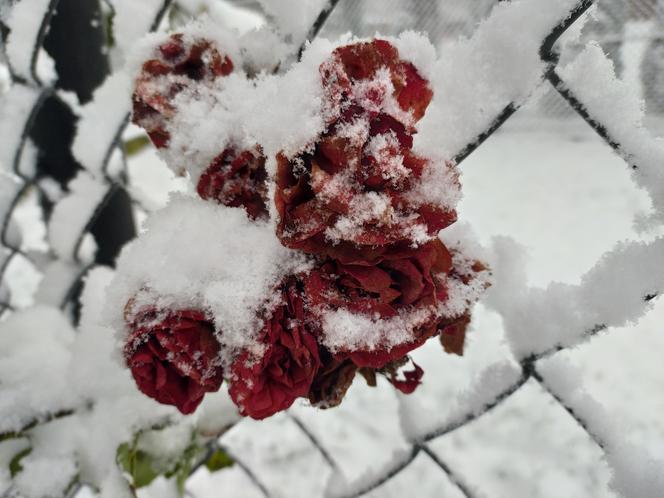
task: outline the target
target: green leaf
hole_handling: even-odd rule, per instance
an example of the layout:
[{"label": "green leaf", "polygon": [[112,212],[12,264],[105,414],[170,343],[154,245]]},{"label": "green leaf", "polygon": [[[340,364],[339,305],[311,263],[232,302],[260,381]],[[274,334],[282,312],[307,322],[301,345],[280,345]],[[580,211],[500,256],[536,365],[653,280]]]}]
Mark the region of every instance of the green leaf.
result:
[{"label": "green leaf", "polygon": [[9,464],[9,468],[10,474],[13,479],[16,475],[23,470],[23,468],[20,462],[25,457],[31,453],[32,449],[29,447],[24,449],[17,454],[13,457]]},{"label": "green leaf", "polygon": [[159,472],[155,471],[152,462],[152,458],[146,453],[140,450],[135,452],[134,467],[134,471],[132,475],[135,487],[138,488],[149,485],[159,474]]},{"label": "green leaf", "polygon": [[143,149],[150,143],[149,139],[145,136],[141,135],[126,141],[124,144],[125,151],[128,156],[132,156],[138,153]]},{"label": "green leaf", "polygon": [[185,485],[187,480],[191,473],[194,463],[205,450],[199,445],[194,442],[188,446],[184,452],[182,457],[177,464],[172,475],[175,475],[177,487],[180,496],[184,496]]},{"label": "green leaf", "polygon": [[227,467],[233,466],[235,462],[223,449],[218,449],[208,459],[205,464],[210,472],[215,472]]},{"label": "green leaf", "polygon": [[144,452],[136,449],[127,443],[124,443],[118,447],[116,458],[121,468],[131,476],[134,487],[139,488],[149,485],[159,474],[154,468],[151,456]]}]

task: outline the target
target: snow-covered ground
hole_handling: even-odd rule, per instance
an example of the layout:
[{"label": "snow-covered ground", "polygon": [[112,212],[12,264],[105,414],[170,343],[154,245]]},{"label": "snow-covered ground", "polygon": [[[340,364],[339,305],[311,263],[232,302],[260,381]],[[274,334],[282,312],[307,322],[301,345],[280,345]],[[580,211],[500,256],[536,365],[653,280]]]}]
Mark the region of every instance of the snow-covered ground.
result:
[{"label": "snow-covered ground", "polygon": [[[508,235],[526,247],[529,258],[524,267],[531,285],[543,286],[552,281],[574,283],[617,241],[652,237],[636,231],[633,219],[650,208],[647,196],[632,184],[626,164],[578,118],[561,121],[536,121],[518,116],[462,163],[464,196],[459,212],[461,220],[470,224],[482,243],[490,246],[493,236]],[[478,496],[514,498],[613,497],[607,486],[610,473],[600,451],[560,405],[534,383],[529,383],[500,407],[471,424],[435,441],[431,447]],[[664,301],[653,302],[653,309],[634,326],[610,330],[578,348],[554,356],[553,362],[564,356],[580,369],[586,390],[606,407],[613,420],[636,445],[664,458],[664,367],[661,360],[664,349]],[[399,423],[397,396],[385,383],[370,389],[358,378],[341,407],[324,412],[301,404],[291,410],[319,439],[345,477],[351,480],[381,467],[395,451],[409,449]],[[331,469],[289,416],[281,414],[263,422],[244,420],[222,437],[222,442],[257,475],[274,496],[291,498],[322,496]],[[482,305],[478,305],[465,357],[446,356],[435,340],[414,354],[426,372],[423,387],[402,402],[420,412],[422,424],[444,419],[475,377],[491,365],[510,358],[499,316]],[[421,454],[404,472],[367,496],[386,498],[409,495],[421,497],[460,496],[440,469],[427,457]],[[187,486],[191,495],[200,498],[217,496],[250,497],[262,495],[238,466],[212,474],[200,469]],[[157,158],[148,149],[131,162],[132,176],[154,206],[164,203],[169,187],[185,188],[178,179],[173,184]],[[157,481],[143,496],[162,497],[164,492]]]}]

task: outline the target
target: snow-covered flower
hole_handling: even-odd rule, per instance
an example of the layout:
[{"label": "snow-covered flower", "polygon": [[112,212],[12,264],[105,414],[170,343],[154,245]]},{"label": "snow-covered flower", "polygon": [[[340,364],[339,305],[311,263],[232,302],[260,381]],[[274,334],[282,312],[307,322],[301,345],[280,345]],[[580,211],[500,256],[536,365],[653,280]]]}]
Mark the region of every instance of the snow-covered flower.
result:
[{"label": "snow-covered flower", "polygon": [[124,350],[126,362],[131,371],[137,386],[143,393],[159,402],[176,406],[182,413],[187,414],[194,412],[206,393],[219,391],[223,378],[223,370],[219,362],[219,344],[214,334],[214,326],[200,310],[159,310],[155,308],[145,308],[136,312],[131,309],[131,302],[128,307],[128,324],[130,331]]},{"label": "snow-covered flower", "polygon": [[305,303],[298,283],[293,277],[285,282],[280,290],[282,301],[265,322],[261,334],[261,342],[267,346],[261,358],[255,358],[249,353],[241,353],[232,364],[229,391],[232,399],[238,406],[242,414],[257,419],[263,419],[288,408],[299,397],[307,395],[320,364],[318,345],[305,320]]}]

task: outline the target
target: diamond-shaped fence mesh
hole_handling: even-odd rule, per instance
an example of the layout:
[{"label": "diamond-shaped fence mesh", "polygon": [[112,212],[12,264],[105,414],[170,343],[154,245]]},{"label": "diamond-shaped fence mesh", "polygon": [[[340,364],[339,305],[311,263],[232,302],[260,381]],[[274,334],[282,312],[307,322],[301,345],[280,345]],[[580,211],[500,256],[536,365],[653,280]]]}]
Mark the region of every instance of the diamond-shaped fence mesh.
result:
[{"label": "diamond-shaped fence mesh", "polygon": [[[119,103],[112,78],[104,83],[95,100],[78,110],[80,131],[71,146],[75,157],[82,167],[65,192],[54,194],[35,166],[39,151],[29,137],[38,112],[55,91],[40,68],[40,49],[58,0],[23,0],[14,3],[30,14],[22,26],[22,47],[11,47],[11,82],[0,103],[0,163],[4,169],[0,179],[0,211],[3,215],[0,257],[0,313],[10,313],[16,302],[10,294],[9,270],[14,263],[44,274],[34,300],[70,309],[84,275],[95,264],[90,251],[90,230],[117,191],[126,189],[125,161],[121,138],[129,119],[129,108]],[[592,0],[581,0],[566,18],[541,41],[540,57],[546,68],[542,77],[546,82],[537,104],[528,104],[524,112],[559,118],[580,115],[596,133],[634,169],[640,168],[640,161],[654,160],[652,154],[638,148],[644,144],[602,119],[602,112],[575,92],[558,70],[560,56],[557,43],[590,8],[595,9],[577,40],[571,43],[565,56],[571,58],[590,39],[597,40],[615,65],[618,75],[628,73],[637,79],[651,119],[664,115],[664,1],[660,0],[601,0],[595,8]],[[430,446],[503,405],[526,386],[537,385],[570,416],[602,451],[607,447],[605,427],[597,427],[586,409],[548,379],[542,361],[559,352],[563,346],[555,345],[549,349],[521,358],[517,365],[520,373],[482,399],[481,408],[460,412],[441,425],[408,434],[407,448],[390,459],[382,468],[358,480],[332,489],[331,495],[346,498],[359,497],[379,488],[424,458],[443,473],[461,497],[479,496],[474,485]],[[313,25],[309,37],[321,35],[332,37],[348,31],[364,37],[376,33],[395,34],[405,29],[426,31],[437,46],[452,42],[460,36],[470,36],[495,5],[495,0],[447,0],[436,2],[425,0],[332,0]],[[24,250],[15,219],[17,205],[32,195],[38,207],[49,206],[44,217],[49,249],[38,256]],[[521,102],[510,102],[488,122],[485,129],[456,153],[455,162],[461,163],[521,108]],[[340,466],[322,439],[293,411],[286,417],[318,452],[323,466],[336,475]],[[172,0],[142,1],[141,15],[151,18],[129,32],[136,39],[149,30],[158,28]],[[241,451],[225,446],[258,494],[272,497],[272,491],[259,470],[243,460]],[[601,321],[581,332],[586,339],[608,328]],[[221,444],[216,440],[190,472],[194,473]],[[42,417],[39,424],[68,414],[63,411]],[[261,9],[257,2],[237,1],[247,9]],[[656,297],[656,293],[640,296],[644,304]],[[140,211],[147,210],[136,199],[133,206]],[[78,484],[68,490],[71,497],[79,491]],[[60,95],[61,103],[69,106],[67,98]],[[131,44],[132,38],[121,42]]]}]

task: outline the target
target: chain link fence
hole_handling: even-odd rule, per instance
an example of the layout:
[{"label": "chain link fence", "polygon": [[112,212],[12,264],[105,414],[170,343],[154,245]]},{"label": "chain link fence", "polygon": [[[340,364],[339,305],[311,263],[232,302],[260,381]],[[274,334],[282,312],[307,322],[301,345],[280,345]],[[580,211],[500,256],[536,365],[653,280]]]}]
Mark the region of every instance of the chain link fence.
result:
[{"label": "chain link fence", "polygon": [[[591,40],[597,41],[614,62],[618,76],[626,78],[639,89],[645,102],[648,115],[653,118],[654,125],[661,128],[661,120],[664,115],[664,33],[664,2],[660,0],[601,0],[593,7],[577,40],[567,44],[564,62],[571,59]],[[322,32],[323,36],[335,37],[345,32],[351,32],[360,36],[372,36],[377,32],[394,36],[406,28],[426,32],[438,46],[453,42],[460,36],[470,36],[479,22],[487,16],[498,0],[479,0],[471,2],[460,0],[445,0],[437,1],[415,0],[408,2],[400,0],[373,0],[358,1],[342,0]],[[530,117],[561,119],[570,118],[575,115],[555,91],[543,90],[538,101],[528,106],[524,113]]]},{"label": "chain link fence", "polygon": [[[129,108],[118,104],[107,80],[95,100],[80,110],[79,133],[71,147],[83,168],[77,175],[78,184],[56,195],[35,168],[35,158],[39,152],[29,137],[40,110],[56,90],[40,74],[40,49],[58,1],[21,0],[34,5],[32,26],[24,27],[31,37],[31,48],[11,68],[11,83],[2,98],[0,163],[6,170],[0,178],[2,223],[0,270],[0,313],[9,313],[16,305],[9,291],[11,287],[8,269],[16,263],[30,266],[43,275],[36,292],[36,301],[69,309],[75,300],[77,289],[88,270],[95,265],[87,243],[91,229],[118,190],[127,192],[122,135],[129,122]],[[328,8],[320,13],[309,35],[334,37],[347,30],[364,37],[375,33],[394,34],[409,28],[428,32],[435,43],[441,45],[470,34],[495,4],[495,0],[443,0],[437,3],[426,0],[332,0]],[[611,57],[619,74],[631,73],[640,83],[649,114],[654,117],[664,113],[664,0],[600,0],[593,16],[582,31],[579,46],[589,39],[596,39]],[[486,399],[481,410],[470,411],[411,439],[408,450],[368,477],[349,484],[337,498],[360,497],[379,488],[423,456],[441,471],[465,498],[478,496],[477,488],[431,448],[431,443],[452,434],[503,404],[527,385],[537,384],[559,404],[601,450],[606,446],[601,429],[550,383],[539,367],[543,360],[559,352],[557,347],[540,354],[522,359],[518,378]],[[638,152],[608,131],[606,124],[595,120],[582,101],[570,90],[557,70],[560,59],[556,44],[594,4],[593,0],[580,0],[569,18],[556,27],[542,42],[540,55],[547,68],[542,81],[546,88],[536,106],[529,103],[527,112],[557,118],[579,116],[634,169],[639,169]],[[24,249],[15,218],[18,207],[30,195],[54,205],[48,216],[44,215],[49,248],[46,254],[37,255]],[[518,111],[519,104],[511,103],[491,121],[488,127],[455,156],[459,164]],[[339,472],[339,466],[321,440],[295,413],[288,417],[320,455],[333,474]],[[274,493],[258,472],[240,458],[232,448],[227,448],[242,471],[260,494],[270,498]],[[147,31],[157,29],[171,4],[170,0],[145,2],[151,17],[144,30],[135,32],[136,39]],[[606,324],[598,323],[583,334],[587,339],[606,329]],[[82,202],[90,208],[86,211],[68,209],[68,205],[80,206]],[[256,2],[238,2],[248,9],[258,9]],[[95,141],[88,140],[85,129],[95,130]],[[206,461],[204,456],[190,471],[194,472]],[[642,296],[644,303],[655,298],[655,294]],[[210,454],[221,444],[215,441],[210,447]],[[133,206],[138,210],[146,210],[137,200]],[[69,495],[74,496],[79,488],[75,485]]]}]

